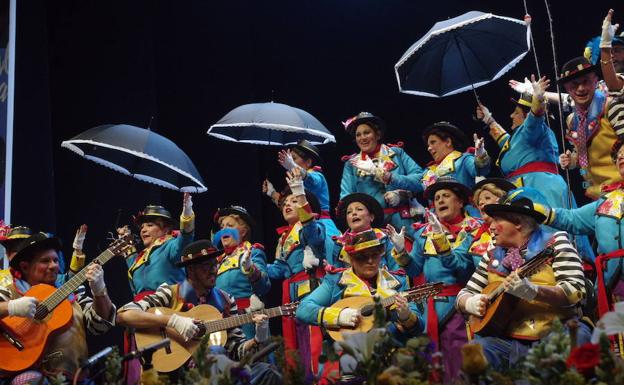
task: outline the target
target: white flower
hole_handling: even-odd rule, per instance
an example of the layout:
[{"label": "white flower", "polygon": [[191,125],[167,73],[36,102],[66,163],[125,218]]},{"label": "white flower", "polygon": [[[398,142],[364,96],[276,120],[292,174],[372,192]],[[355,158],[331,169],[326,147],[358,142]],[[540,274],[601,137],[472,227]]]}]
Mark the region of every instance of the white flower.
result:
[{"label": "white flower", "polygon": [[614,311],[609,312],[605,313],[602,317],[597,323],[596,327],[593,332],[591,340],[592,343],[596,344],[599,342],[600,336],[603,333],[609,336],[620,333],[624,333],[624,302],[619,302],[614,305]]},{"label": "white flower", "polygon": [[355,333],[343,333],[344,341],[338,341],[339,345],[344,349],[344,352],[354,357],[359,362],[365,362],[371,359],[376,343],[382,339],[386,332],[386,328],[372,328],[369,332]]}]

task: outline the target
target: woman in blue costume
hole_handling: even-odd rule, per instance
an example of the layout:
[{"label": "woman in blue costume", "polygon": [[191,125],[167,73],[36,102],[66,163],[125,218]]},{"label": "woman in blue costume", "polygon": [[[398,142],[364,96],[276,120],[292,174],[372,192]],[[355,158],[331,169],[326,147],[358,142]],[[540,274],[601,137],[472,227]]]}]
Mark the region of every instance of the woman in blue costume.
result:
[{"label": "woman in blue costume", "polygon": [[[127,258],[128,272],[132,290],[137,301],[143,296],[152,293],[163,283],[175,284],[184,280],[184,270],[176,266],[180,254],[184,247],[192,242],[194,237],[195,216],[192,207],[192,201],[189,193],[184,193],[183,204],[183,211],[180,218],[180,230],[177,234],[173,232],[174,222],[170,213],[163,206],[149,205],[135,217],[135,222],[140,228],[140,235],[144,248],[139,254],[134,254]],[[129,231],[126,227],[117,231],[121,234]]]},{"label": "woman in blue costume", "polygon": [[[477,117],[490,127],[490,135],[496,142],[501,150],[496,163],[500,168],[505,178],[518,187],[526,186],[538,189],[551,207],[572,208],[577,207],[574,197],[570,195],[571,202],[568,201],[568,187],[563,178],[559,175],[557,165],[559,151],[558,146],[554,133],[547,125],[545,119],[545,91],[548,87],[550,82],[544,77],[536,81],[531,75],[532,95],[524,94],[517,100],[512,99],[515,107],[510,117],[512,121],[511,134],[496,122],[487,108],[482,105],[477,107]],[[578,236],[576,240],[578,250],[584,260],[593,262],[595,258],[592,248],[586,236]]]},{"label": "woman in blue costume", "polygon": [[[221,228],[213,237],[213,243],[222,246],[224,252],[216,258],[219,262],[216,282],[216,286],[228,293],[235,299],[239,314],[245,313],[247,308],[250,311],[261,310],[264,306],[262,299],[269,291],[271,285],[266,266],[266,257],[263,246],[258,243],[251,244],[253,233],[256,227],[255,222],[246,209],[240,206],[232,206],[218,210],[215,216],[215,222]],[[251,324],[241,326],[247,338],[253,338],[255,334],[255,327]]]},{"label": "woman in blue costume", "polygon": [[438,122],[425,129],[422,137],[428,151],[433,159],[424,170],[421,176],[422,189],[425,189],[436,182],[439,177],[451,177],[469,188],[474,187],[476,176],[486,176],[490,170],[490,159],[484,147],[484,141],[475,135],[475,149],[468,149],[468,140],[465,134],[458,128],[448,122]]},{"label": "woman in blue costume", "polygon": [[[481,221],[468,215],[464,208],[469,199],[471,192],[468,187],[449,177],[441,177],[425,191],[425,197],[433,201],[435,214],[428,212],[428,224],[416,224],[413,247],[409,254],[396,259],[398,263],[404,268],[410,278],[424,274],[425,282],[444,282],[444,288],[440,294],[430,299],[427,308],[427,332],[442,354],[444,366],[444,383],[451,383],[459,374],[461,363],[461,348],[468,340],[467,329],[462,315],[456,312],[453,305],[457,294],[464,286],[475,269],[473,259],[468,253],[468,249],[472,242],[475,234],[481,226]],[[393,239],[398,235],[392,230],[388,235]]]},{"label": "woman in blue costume", "polygon": [[[347,244],[352,264],[349,268],[336,270],[326,276],[321,285],[302,301],[297,310],[296,317],[300,321],[308,324],[322,326],[326,328],[353,327],[361,321],[361,315],[358,309],[347,307],[333,306],[336,302],[344,298],[358,296],[387,298],[408,289],[407,281],[405,276],[391,273],[381,267],[380,263],[387,250],[373,230],[369,229],[349,237]],[[396,304],[390,314],[389,332],[396,338],[404,339],[422,333],[424,322],[419,315],[416,303],[408,303],[404,297],[397,296]]]},{"label": "woman in blue costume", "polygon": [[[301,140],[292,146],[291,144],[287,150],[281,150],[278,155],[278,161],[288,172],[297,167],[301,172],[304,183],[304,188],[313,194],[318,199],[320,206],[320,211],[317,219],[325,225],[325,231],[329,236],[326,242],[326,254],[330,254],[333,247],[330,237],[341,235],[330,215],[330,200],[328,186],[327,182],[322,172],[320,165],[322,161],[320,154],[319,149],[306,140]],[[279,206],[280,197],[280,193],[276,191],[270,181],[265,180],[263,186],[263,192],[270,197],[275,204]]]},{"label": "woman in blue costume", "polygon": [[[304,184],[300,169],[296,168],[287,172],[288,189],[281,194],[281,209],[283,217],[288,225],[278,229],[279,236],[274,263],[266,265],[270,279],[283,280],[282,289],[282,304],[301,300],[319,285],[325,273],[324,269],[320,265],[325,258],[325,226],[322,222],[315,219],[320,211],[320,206],[315,196],[304,189]],[[282,330],[286,350],[296,351],[304,368],[307,381],[312,381],[314,375],[319,372],[319,364],[318,359],[321,354],[322,338],[320,328],[301,323],[288,317],[282,317]],[[288,359],[288,365],[295,365],[292,361]]]},{"label": "woman in blue costume", "polygon": [[397,228],[408,227],[414,222],[410,209],[408,201],[397,199],[396,190],[405,190],[415,192],[423,191],[420,182],[422,168],[399,146],[386,145],[382,143],[385,127],[385,123],[378,117],[366,112],[362,112],[356,116],[349,119],[344,123],[346,130],[354,139],[360,151],[355,154],[343,157],[345,161],[341,183],[340,199],[355,192],[365,193],[375,198],[383,208],[385,216],[384,223],[390,223]]},{"label": "woman in blue costume", "polygon": [[[334,267],[340,268],[351,266],[349,254],[345,248],[345,239],[349,238],[350,234],[355,234],[365,231],[371,230],[376,234],[380,244],[384,246],[385,253],[382,257],[380,264],[381,267],[386,267],[391,271],[397,271],[399,267],[393,256],[393,252],[394,246],[387,235],[379,228],[383,222],[383,210],[375,198],[363,193],[353,193],[344,197],[339,203],[336,209],[338,219],[348,227],[348,228],[342,236],[333,238],[334,245],[332,254],[327,256],[327,262]],[[400,250],[404,252],[404,247]]]}]

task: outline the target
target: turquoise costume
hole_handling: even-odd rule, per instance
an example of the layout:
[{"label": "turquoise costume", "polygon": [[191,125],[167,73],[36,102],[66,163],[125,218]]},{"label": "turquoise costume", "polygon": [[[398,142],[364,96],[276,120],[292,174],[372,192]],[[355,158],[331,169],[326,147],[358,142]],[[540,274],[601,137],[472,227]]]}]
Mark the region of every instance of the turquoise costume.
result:
[{"label": "turquoise costume", "polygon": [[[380,262],[380,267],[385,267],[392,272],[399,270],[401,268],[393,257],[394,246],[388,236],[380,229],[374,227],[374,230],[385,249],[385,253]],[[351,266],[350,262],[350,258],[344,247],[345,243],[342,237],[333,237],[333,243],[334,245],[332,254],[327,256],[327,263],[337,268],[349,267]]]},{"label": "turquoise costume", "polygon": [[439,177],[451,177],[466,186],[472,189],[475,184],[475,178],[478,176],[485,176],[489,174],[490,170],[490,158],[487,156],[481,159],[469,152],[464,153],[455,150],[448,154],[443,160],[438,163],[434,162],[429,163],[423,172],[421,177],[422,189],[425,189],[436,182]]},{"label": "turquoise costume", "polygon": [[416,192],[424,191],[420,182],[422,169],[401,147],[392,147],[382,144],[379,151],[372,160],[376,164],[392,174],[392,178],[387,185],[376,176],[365,172],[354,167],[348,160],[359,156],[363,157],[367,155],[360,152],[344,158],[345,162],[342,177],[340,199],[354,192],[365,193],[374,197],[384,209],[386,223],[390,223],[399,230],[402,226],[409,227],[413,222],[409,210],[409,206],[389,207],[385,201],[384,196],[385,192],[401,189]]}]

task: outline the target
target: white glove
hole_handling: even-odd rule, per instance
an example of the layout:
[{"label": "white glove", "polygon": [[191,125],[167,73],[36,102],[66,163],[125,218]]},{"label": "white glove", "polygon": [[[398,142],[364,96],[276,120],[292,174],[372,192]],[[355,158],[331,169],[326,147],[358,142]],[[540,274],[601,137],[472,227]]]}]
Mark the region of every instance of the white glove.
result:
[{"label": "white glove", "polygon": [[615,33],[619,26],[619,24],[612,25],[611,22],[613,11],[611,8],[603,21],[602,28],[601,38],[599,48],[612,48],[612,43]]},{"label": "white glove", "polygon": [[13,300],[8,301],[8,316],[14,316],[28,318],[32,319],[35,316],[37,304],[40,302],[36,298],[32,297],[21,297],[21,298]]},{"label": "white glove", "polygon": [[343,308],[339,314],[338,323],[340,326],[355,327],[360,317],[360,313],[358,309],[348,308]]},{"label": "white glove", "polygon": [[199,327],[195,324],[193,319],[188,317],[180,316],[176,314],[172,314],[166,326],[173,328],[187,341],[190,339],[195,337],[199,331]]},{"label": "white glove", "polygon": [[533,89],[532,88],[531,83],[527,77],[525,77],[523,82],[521,83],[515,80],[510,80],[509,83],[510,87],[515,91],[521,94],[524,93],[532,94]]},{"label": "white glove", "polygon": [[389,191],[384,194],[384,199],[388,205],[388,206],[392,207],[395,207],[399,205],[400,201],[400,194],[396,191]]},{"label": "white glove", "polygon": [[313,251],[310,246],[306,246],[304,249],[304,254],[302,264],[303,268],[306,270],[312,269],[318,266],[319,266],[320,260],[315,255]]},{"label": "white glove", "polygon": [[477,134],[476,133],[472,135],[474,136],[473,137],[475,149],[475,156],[478,158],[483,158],[488,155],[487,154],[487,153],[484,146],[484,138],[479,138]]},{"label": "white glove", "polygon": [[484,124],[489,125],[494,122],[494,120],[492,114],[487,107],[481,104],[479,104],[476,110],[476,114],[477,118],[481,120]]},{"label": "white glove", "polygon": [[425,207],[416,199],[418,198],[411,198],[409,203],[410,207],[410,215],[413,217],[421,216],[425,214]]},{"label": "white glove", "polygon": [[560,154],[559,157],[559,163],[562,169],[573,169],[577,166],[576,165],[575,159],[570,150],[567,150],[564,154]]},{"label": "white glove", "polygon": [[126,236],[131,235],[131,231],[128,225],[126,225],[120,228],[117,228],[117,232],[118,238],[122,238]]},{"label": "white glove", "polygon": [[184,193],[183,202],[183,208],[182,215],[186,217],[189,217],[193,215],[193,211],[192,208],[193,204],[191,195],[187,192]]},{"label": "white glove", "polygon": [[298,196],[305,194],[304,184],[300,174],[295,171],[291,172],[287,172],[286,180],[288,184],[293,195]]},{"label": "white glove", "polygon": [[505,286],[506,292],[527,301],[533,301],[537,295],[538,291],[538,286],[529,281],[527,278],[520,279],[518,275],[512,272],[513,276],[509,280],[505,281]]},{"label": "white glove", "polygon": [[278,154],[278,162],[288,171],[290,171],[295,168],[299,167],[293,160],[291,152],[288,150],[281,150]]},{"label": "white glove", "polygon": [[386,228],[389,237],[394,246],[395,250],[399,253],[403,252],[405,248],[405,226],[402,227],[400,232],[397,233],[396,229],[391,224],[387,224]]},{"label": "white glove", "polygon": [[80,228],[76,231],[76,235],[73,242],[73,249],[78,251],[82,251],[84,242],[88,228],[86,224],[84,224],[80,226]]},{"label": "white glove", "polygon": [[544,99],[546,90],[550,84],[550,82],[545,76],[540,79],[536,79],[534,75],[531,75],[531,84],[533,92],[533,95],[536,96],[539,100],[543,100]]},{"label": "white glove", "polygon": [[265,194],[271,198],[272,198],[273,193],[277,192],[271,182],[267,179],[265,179],[263,189]]},{"label": "white glove", "polygon": [[467,299],[464,305],[466,312],[476,316],[483,316],[485,312],[485,307],[483,299],[487,300],[487,296],[483,294],[477,294]]},{"label": "white glove", "polygon": [[239,264],[243,273],[247,274],[251,272],[253,266],[253,262],[251,258],[251,250],[246,250],[241,256],[239,260]]},{"label": "white glove", "polygon": [[260,322],[257,322],[255,327],[255,331],[256,333],[254,338],[258,343],[262,343],[266,342],[269,338],[269,331],[270,333],[268,318]]},{"label": "white glove", "polygon": [[100,295],[104,293],[106,289],[104,278],[104,273],[102,268],[99,264],[93,263],[87,267],[86,277],[88,281],[91,291],[94,296]]},{"label": "white glove", "polygon": [[431,210],[426,209],[426,213],[427,219],[433,233],[444,234],[445,232],[443,227],[435,213],[430,211]]},{"label": "white glove", "polygon": [[366,158],[364,159],[360,159],[362,158],[358,156],[351,159],[350,162],[353,166],[367,173],[375,175],[377,171],[377,167],[374,163],[370,157],[366,156]]},{"label": "white glove", "polygon": [[257,295],[253,294],[250,297],[250,304],[249,308],[248,308],[250,312],[253,312],[261,310],[265,308],[265,304],[263,302]]}]

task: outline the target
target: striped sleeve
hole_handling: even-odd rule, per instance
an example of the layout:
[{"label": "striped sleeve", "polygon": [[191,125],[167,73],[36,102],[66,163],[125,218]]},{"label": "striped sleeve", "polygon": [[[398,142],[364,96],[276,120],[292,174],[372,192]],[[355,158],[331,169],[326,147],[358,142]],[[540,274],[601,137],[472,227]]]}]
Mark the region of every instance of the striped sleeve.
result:
[{"label": "striped sleeve", "polygon": [[488,253],[484,253],[484,254],[481,258],[477,268],[466,285],[458,294],[456,298],[456,304],[459,303],[459,299],[465,295],[473,295],[481,293],[484,288],[488,285],[487,267],[489,263],[490,257]]},{"label": "striped sleeve", "polygon": [[553,245],[555,252],[554,259],[552,265],[557,285],[562,288],[568,299],[571,304],[579,302],[585,295],[585,279],[583,271],[582,261],[573,245],[571,243],[566,232],[557,232],[553,235],[554,241]]},{"label": "striped sleeve", "polygon": [[8,288],[0,286],[0,302],[7,302],[12,299],[12,296],[10,291]]},{"label": "striped sleeve", "polygon": [[129,310],[133,310],[146,311],[153,307],[171,307],[172,300],[173,296],[172,288],[169,284],[163,283],[157,289],[155,293],[148,295],[144,297],[139,301],[129,303],[123,306],[119,311],[120,313]]},{"label": "striped sleeve", "polygon": [[624,138],[624,96],[620,96],[616,98],[610,98],[607,109],[607,117],[612,126],[614,131],[619,138]]},{"label": "striped sleeve", "polygon": [[[258,349],[258,344],[254,344],[250,347],[245,348],[245,344],[248,340],[245,336],[241,328],[232,328],[227,330],[227,340],[224,347],[228,354],[228,357],[234,360],[239,361],[249,354],[255,353]],[[221,292],[229,303],[230,310],[230,314],[235,314],[238,312],[235,300],[231,295],[221,290]]]},{"label": "striped sleeve", "polygon": [[[100,316],[96,311],[93,305],[93,299],[85,295],[75,293],[78,299],[78,303],[82,310],[85,324],[87,332],[92,335],[98,335],[103,334],[110,330],[115,325],[116,315],[116,308],[114,304],[112,304],[112,310],[109,319],[106,319]],[[83,288],[83,294],[84,292],[84,286]]]}]

